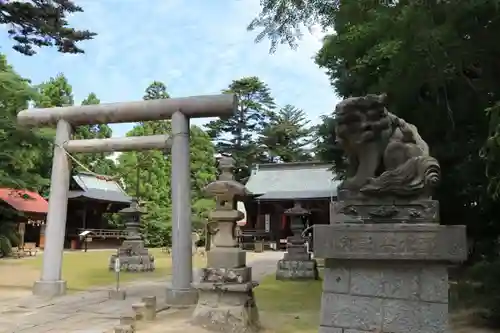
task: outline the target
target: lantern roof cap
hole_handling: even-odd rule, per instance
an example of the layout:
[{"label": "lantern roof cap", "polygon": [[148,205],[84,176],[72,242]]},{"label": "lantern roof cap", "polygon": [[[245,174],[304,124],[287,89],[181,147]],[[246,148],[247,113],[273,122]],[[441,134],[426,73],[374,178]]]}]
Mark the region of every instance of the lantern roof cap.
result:
[{"label": "lantern roof cap", "polygon": [[132,198],[132,200],[130,206],[123,209],[118,212],[120,214],[144,214],[145,212],[140,206],[137,198]]}]

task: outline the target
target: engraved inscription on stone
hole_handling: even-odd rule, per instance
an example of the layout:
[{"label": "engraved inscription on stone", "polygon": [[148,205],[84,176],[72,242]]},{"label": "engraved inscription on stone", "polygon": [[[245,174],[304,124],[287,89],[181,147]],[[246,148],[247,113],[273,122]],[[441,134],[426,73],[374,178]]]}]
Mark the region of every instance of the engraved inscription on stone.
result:
[{"label": "engraved inscription on stone", "polygon": [[423,254],[434,251],[436,244],[436,233],[400,234],[390,234],[378,235],[374,233],[369,233],[365,235],[359,234],[350,236],[346,235],[342,236],[335,244],[335,249],[339,251],[362,253],[373,253],[374,251],[378,253],[394,253],[394,252],[402,254]]},{"label": "engraved inscription on stone", "polygon": [[439,260],[462,261],[466,259],[467,254],[465,228],[460,226],[420,225],[358,224],[332,224],[330,225],[318,225],[314,227],[314,237],[315,241],[314,252],[315,256],[319,258],[348,259],[383,259],[406,260]]}]

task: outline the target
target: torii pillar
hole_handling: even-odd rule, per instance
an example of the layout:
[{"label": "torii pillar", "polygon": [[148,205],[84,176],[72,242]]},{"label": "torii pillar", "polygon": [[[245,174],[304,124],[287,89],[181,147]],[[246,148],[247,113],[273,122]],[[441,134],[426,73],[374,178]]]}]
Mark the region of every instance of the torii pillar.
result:
[{"label": "torii pillar", "polygon": [[[87,152],[87,153],[143,150],[171,148],[172,158],[172,223],[173,227],[172,242],[172,252],[173,264],[171,285],[167,286],[167,304],[177,306],[197,304],[197,291],[192,288],[191,216],[190,185],[189,118],[228,117],[235,113],[238,102],[235,95],[224,94],[219,95],[153,100],[134,102],[62,107],[43,109],[30,109],[22,111],[18,114],[18,124],[37,127],[57,125],[51,179],[51,184],[46,229],[46,238],[41,278],[34,283],[33,294],[50,297],[66,294],[66,282],[62,278],[61,272],[63,255],[69,185],[71,166],[67,153]],[[70,140],[74,126],[110,123],[120,123],[161,120],[172,119],[172,134],[170,138],[165,135],[155,136],[81,140]]]}]

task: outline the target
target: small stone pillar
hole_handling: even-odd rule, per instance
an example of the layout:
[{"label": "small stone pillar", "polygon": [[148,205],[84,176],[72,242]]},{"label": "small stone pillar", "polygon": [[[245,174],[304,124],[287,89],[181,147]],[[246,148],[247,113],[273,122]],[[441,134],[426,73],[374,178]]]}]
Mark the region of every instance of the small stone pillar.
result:
[{"label": "small stone pillar", "polygon": [[232,172],[234,162],[232,158],[224,157],[218,162],[221,173],[219,180],[211,183],[205,188],[206,192],[216,197],[217,203],[216,209],[210,215],[210,223],[214,226],[213,247],[207,254],[207,267],[202,269],[199,276],[193,285],[199,292],[199,299],[195,310],[192,316],[192,323],[212,331],[228,333],[245,332],[256,332],[259,328],[258,312],[253,291],[258,283],[252,281],[252,268],[246,266],[246,253],[238,247],[235,232],[236,222],[243,217],[243,213],[233,208],[235,196],[242,196],[250,194],[243,185],[235,181]]},{"label": "small stone pillar", "polygon": [[144,247],[144,241],[141,239],[139,231],[140,223],[140,216],[145,213],[140,208],[137,199],[133,199],[130,207],[121,210],[118,213],[123,215],[126,222],[126,226],[127,236],[118,250],[118,254],[115,254],[110,257],[109,266],[109,271],[113,271],[117,256],[120,260],[121,271],[136,272],[141,272],[154,271],[155,267],[155,264],[153,255],[149,254],[148,249]]},{"label": "small stone pillar", "polygon": [[319,333],[376,332],[404,333],[408,332],[423,333],[448,333],[448,267],[451,263],[462,262],[467,256],[465,226],[446,226],[438,224],[438,202],[433,200],[398,200],[344,198],[344,194],[339,191],[339,202],[333,203],[334,219],[331,225],[314,225],[314,253],[316,258],[325,258],[325,264]]},{"label": "small stone pillar", "polygon": [[316,280],[319,278],[317,264],[308,251],[304,239],[301,234],[304,229],[302,219],[311,214],[307,209],[303,208],[299,202],[295,202],[293,208],[287,209],[284,214],[290,216],[291,222],[291,226],[292,236],[287,238],[287,251],[284,256],[284,259],[280,260],[277,265],[276,279],[281,280]]}]

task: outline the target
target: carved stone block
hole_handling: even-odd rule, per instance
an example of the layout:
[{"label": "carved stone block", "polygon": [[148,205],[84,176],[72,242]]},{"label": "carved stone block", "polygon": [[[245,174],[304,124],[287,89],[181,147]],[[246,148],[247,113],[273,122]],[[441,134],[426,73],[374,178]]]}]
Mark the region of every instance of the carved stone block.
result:
[{"label": "carved stone block", "polygon": [[439,205],[438,201],[432,200],[422,200],[406,201],[400,199],[396,200],[372,200],[368,201],[362,200],[353,200],[332,202],[330,208],[330,223],[356,223],[360,224],[365,223],[404,223],[408,224],[427,223],[439,223]]},{"label": "carved stone block", "polygon": [[120,319],[120,325],[125,326],[131,326],[135,331],[136,325],[136,321],[134,316],[121,316]]},{"label": "carved stone block", "polygon": [[414,300],[418,300],[419,286],[419,269],[411,267],[395,268],[388,267],[384,268],[375,266],[363,268],[358,267],[350,269],[350,286],[349,290],[351,295],[369,296],[388,298]]},{"label": "carved stone block", "polygon": [[355,333],[362,332],[380,332],[403,333],[407,332],[424,333],[447,333],[447,312],[448,300],[447,263],[426,263],[422,261],[392,261],[340,260],[326,259],[325,264],[323,288],[322,309],[320,332],[329,332],[341,327],[342,333],[349,332]]},{"label": "carved stone block", "polygon": [[301,253],[292,253],[286,252],[284,255],[284,260],[293,261],[309,261],[311,260],[311,256],[310,253],[305,252]]},{"label": "carved stone block", "polygon": [[244,283],[252,281],[252,272],[250,267],[241,267],[239,268],[203,268],[200,270],[201,274],[200,278],[200,282],[226,283]]},{"label": "carved stone block", "polygon": [[466,235],[464,226],[419,225],[397,224],[365,224],[361,225],[347,224],[333,224],[329,225],[314,225],[314,256],[321,258],[345,259],[388,260],[414,260],[463,262],[467,257]]},{"label": "carved stone block", "polygon": [[118,325],[114,327],[114,333],[134,333],[135,331],[135,330],[132,326],[128,325]]},{"label": "carved stone block", "polygon": [[207,266],[213,268],[233,268],[244,267],[246,263],[246,252],[241,250],[237,248],[215,248],[207,253]]},{"label": "carved stone block", "polygon": [[132,304],[132,308],[134,313],[135,320],[138,321],[142,320],[144,317],[145,304],[141,302],[142,303],[136,303]]},{"label": "carved stone block", "polygon": [[279,261],[277,265],[276,278],[278,280],[317,280],[319,277],[316,260],[288,260],[284,259]]},{"label": "carved stone block", "polygon": [[368,331],[375,331],[382,327],[382,304],[383,300],[379,298],[375,298],[356,296],[345,294],[324,293],[322,297],[320,321],[321,326],[325,326],[345,328],[350,328]]},{"label": "carved stone block", "polygon": [[209,283],[197,284],[199,292],[199,299],[191,320],[194,325],[200,326],[209,330],[226,333],[257,332],[260,327],[258,312],[253,291],[254,284],[225,284],[221,289],[214,286],[210,287]]},{"label": "carved stone block", "polygon": [[144,305],[143,319],[147,321],[151,321],[155,319],[156,317],[156,310],[157,312],[156,306],[157,308],[156,296],[147,296],[142,298],[142,302]]},{"label": "carved stone block", "polygon": [[108,295],[110,300],[125,300],[126,298],[126,291],[121,289],[120,290],[112,289],[113,290],[109,290]]},{"label": "carved stone block", "polygon": [[325,261],[324,275],[323,286],[323,292],[340,293],[348,293],[350,288],[350,270],[344,266],[327,259]]},{"label": "carved stone block", "polygon": [[431,302],[448,303],[448,295],[449,287],[447,266],[436,265],[427,267],[421,270],[420,277],[420,281],[419,298],[423,301]]},{"label": "carved stone block", "polygon": [[417,302],[398,300],[385,300],[383,305],[384,316],[382,324],[382,332],[388,332],[401,333],[405,332],[426,333],[443,333],[447,332],[448,318],[448,304],[434,303]]}]

